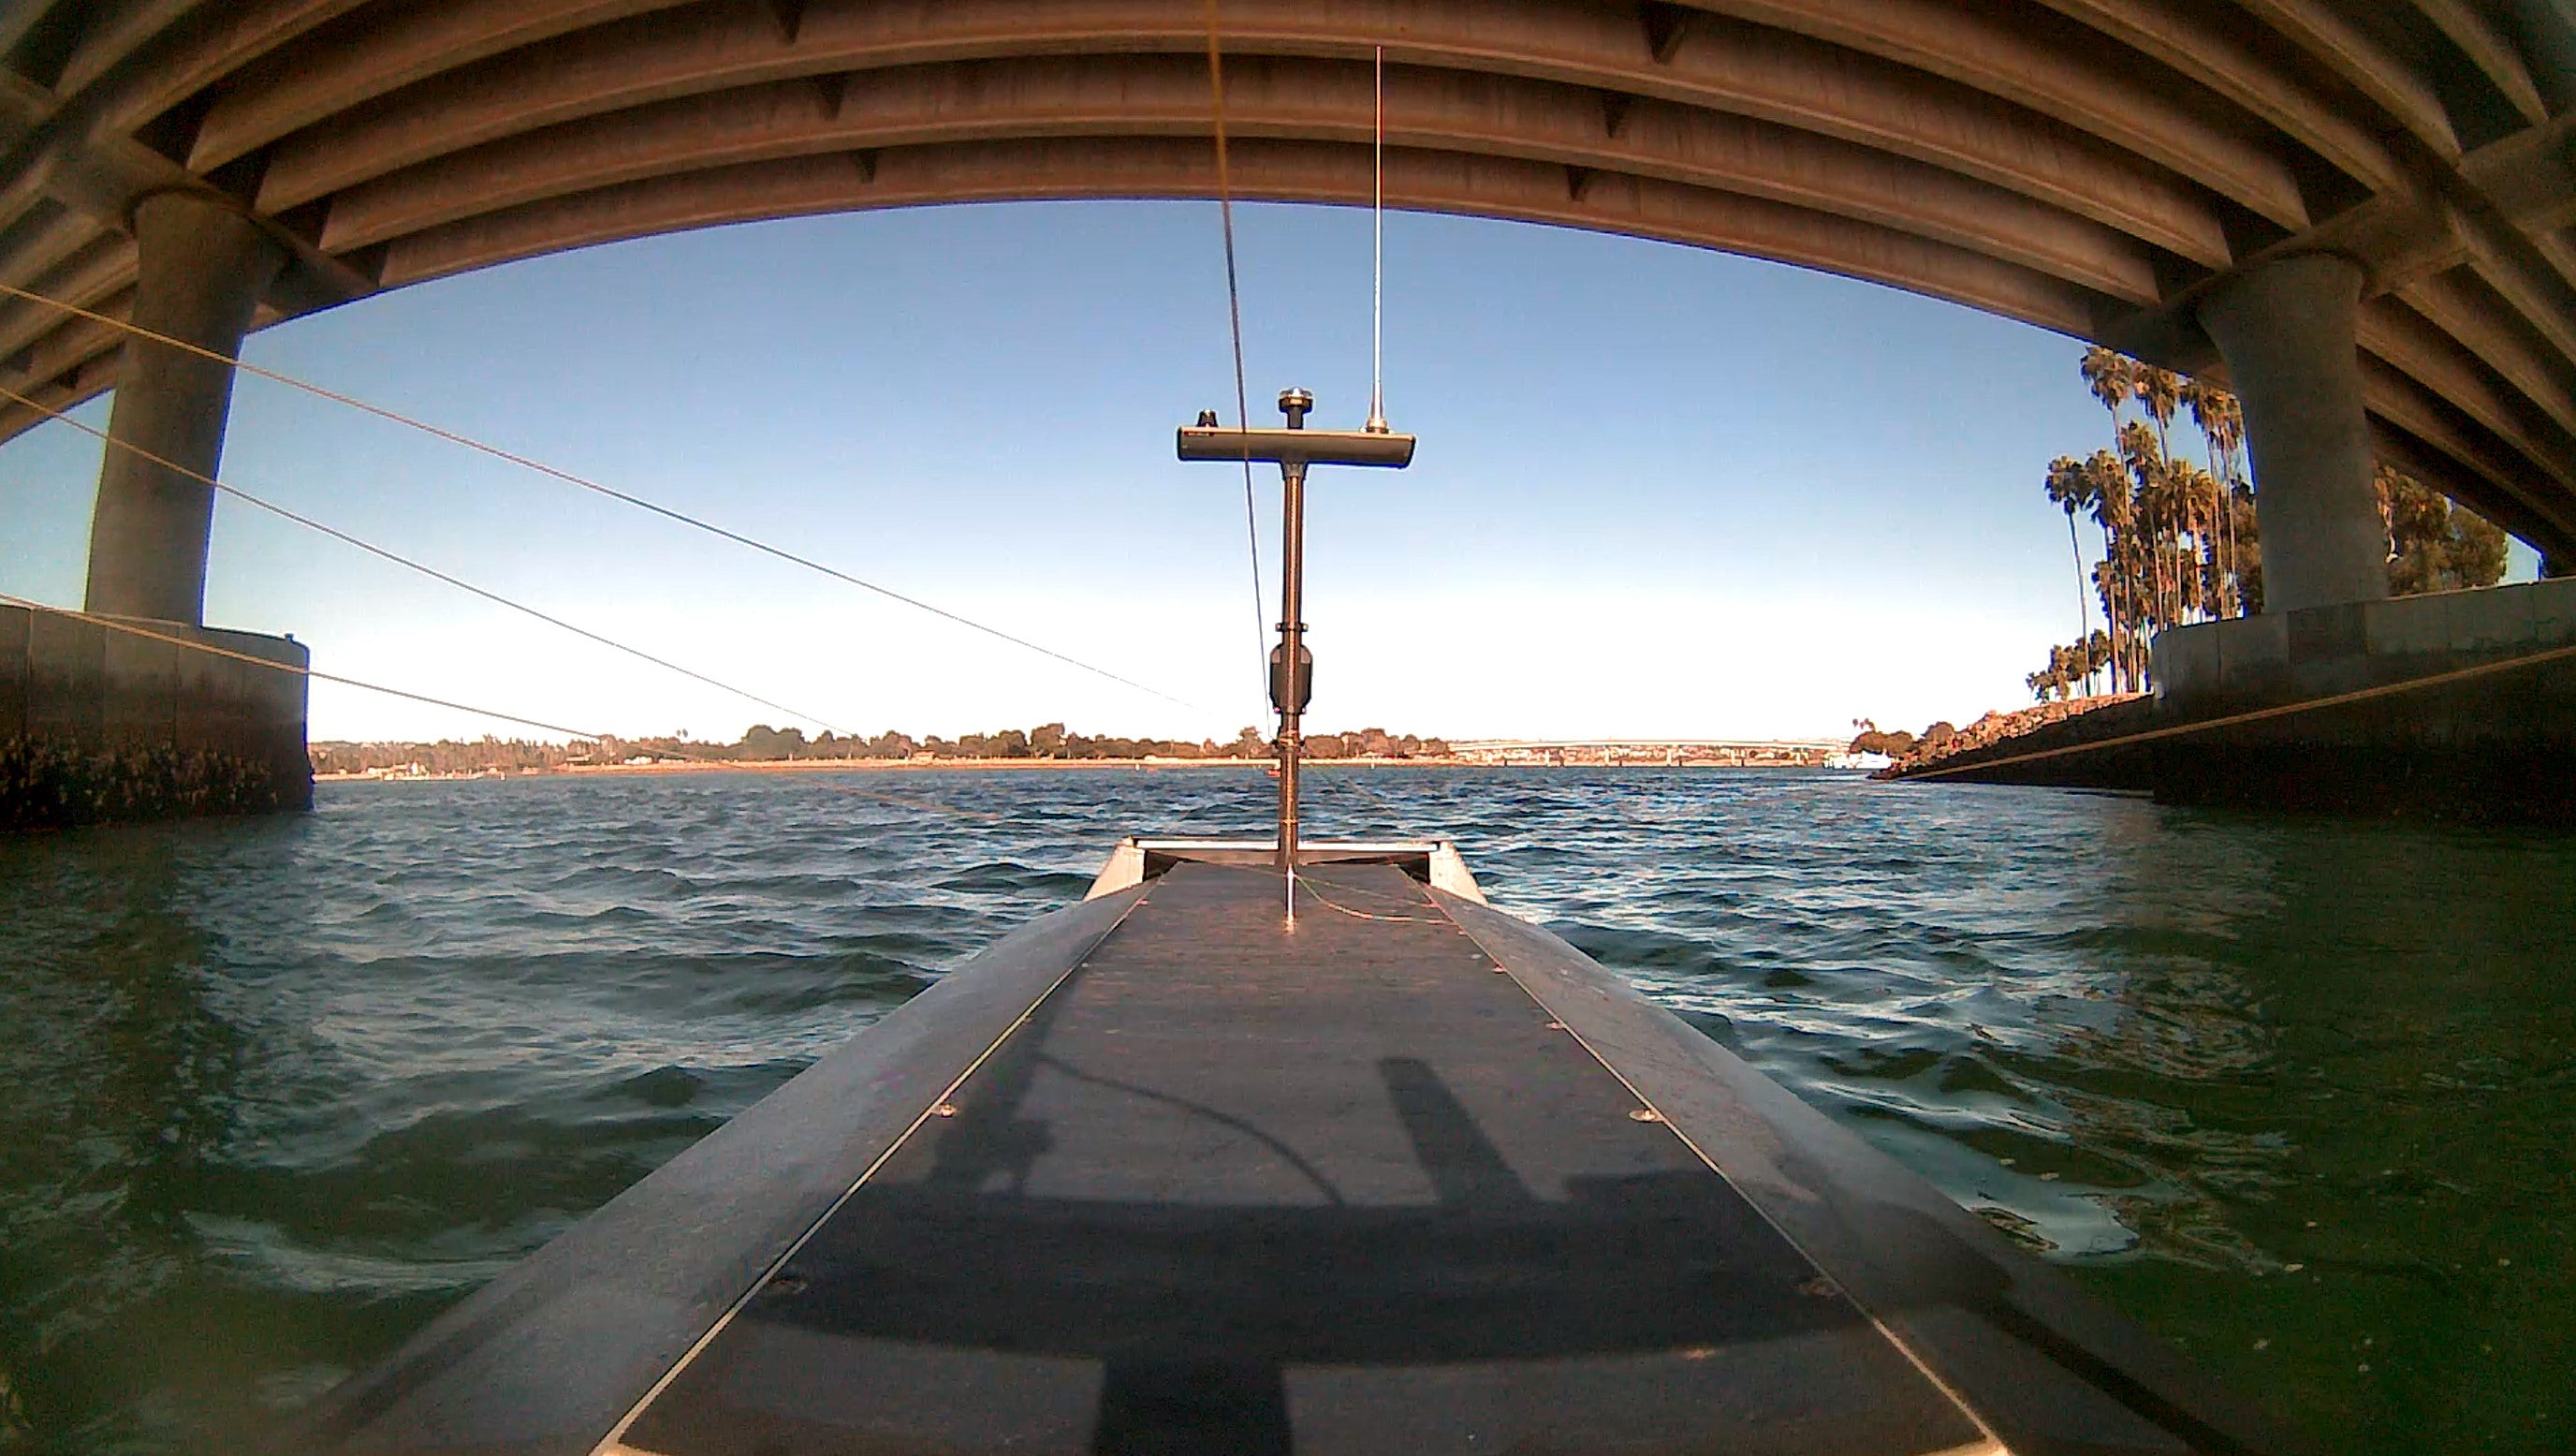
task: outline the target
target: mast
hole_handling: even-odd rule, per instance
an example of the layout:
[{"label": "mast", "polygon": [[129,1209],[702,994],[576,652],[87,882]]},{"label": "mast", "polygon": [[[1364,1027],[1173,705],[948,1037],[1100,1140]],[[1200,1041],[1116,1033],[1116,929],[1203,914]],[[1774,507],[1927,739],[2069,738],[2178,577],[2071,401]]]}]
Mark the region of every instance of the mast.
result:
[{"label": "mast", "polygon": [[1292,387],[1278,396],[1287,427],[1257,430],[1220,428],[1214,411],[1201,412],[1198,425],[1178,431],[1177,452],[1181,461],[1278,462],[1283,478],[1283,536],[1280,641],[1270,658],[1270,696],[1279,718],[1277,737],[1280,757],[1277,845],[1288,923],[1294,926],[1302,718],[1311,698],[1312,656],[1303,643],[1302,597],[1304,488],[1309,464],[1402,468],[1410,464],[1416,442],[1413,436],[1388,432],[1380,419],[1363,431],[1308,430],[1304,422],[1314,403],[1312,394]]},{"label": "mast", "polygon": [[[1295,916],[1295,877],[1302,714],[1311,698],[1312,655],[1303,647],[1302,597],[1305,460],[1283,459],[1283,562],[1281,640],[1271,656],[1270,699],[1278,714],[1279,786],[1277,837],[1285,890],[1287,920],[1293,926]],[[1301,431],[1314,402],[1311,393],[1294,387],[1281,393],[1278,401],[1290,431]]]}]

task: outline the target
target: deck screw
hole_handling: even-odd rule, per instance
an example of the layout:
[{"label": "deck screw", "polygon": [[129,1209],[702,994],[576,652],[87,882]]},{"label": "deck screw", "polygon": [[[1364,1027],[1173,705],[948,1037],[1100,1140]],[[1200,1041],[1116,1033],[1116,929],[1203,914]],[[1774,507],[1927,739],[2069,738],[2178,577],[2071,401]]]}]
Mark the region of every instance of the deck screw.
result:
[{"label": "deck screw", "polygon": [[1646,1123],[1659,1122],[1663,1120],[1659,1113],[1649,1108],[1637,1108],[1630,1111],[1628,1115],[1631,1120]]},{"label": "deck screw", "polygon": [[935,1106],[931,1111],[933,1116],[944,1118],[954,1117],[959,1110],[953,1104],[942,1103]]},{"label": "deck screw", "polygon": [[1547,1029],[1556,1030],[1563,1030],[1567,1029],[1565,1023],[1558,1021],[1551,1021],[1545,1024]]}]

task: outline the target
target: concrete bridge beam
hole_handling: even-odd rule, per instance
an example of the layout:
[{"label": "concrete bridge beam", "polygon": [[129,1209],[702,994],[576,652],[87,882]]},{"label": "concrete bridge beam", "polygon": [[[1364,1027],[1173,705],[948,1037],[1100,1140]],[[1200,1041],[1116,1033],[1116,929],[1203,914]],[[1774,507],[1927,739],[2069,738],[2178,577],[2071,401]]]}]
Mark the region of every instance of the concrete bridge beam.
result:
[{"label": "concrete bridge beam", "polygon": [[2199,318],[2225,359],[2243,409],[2256,483],[2267,614],[2386,598],[2386,535],[2373,492],[2375,462],[2355,339],[2364,271],[2344,258],[2307,253],[2262,264],[2203,301]]},{"label": "concrete bridge beam", "polygon": [[[86,606],[93,613],[201,625],[214,491],[185,471],[212,478],[218,470],[233,383],[234,367],[145,338],[129,337],[111,414],[109,435],[132,449],[109,446],[102,466],[92,528]],[[138,276],[131,318],[136,326],[228,356],[237,354],[261,295],[287,262],[284,252],[242,213],[203,196],[172,192],[146,196],[134,208]]]}]

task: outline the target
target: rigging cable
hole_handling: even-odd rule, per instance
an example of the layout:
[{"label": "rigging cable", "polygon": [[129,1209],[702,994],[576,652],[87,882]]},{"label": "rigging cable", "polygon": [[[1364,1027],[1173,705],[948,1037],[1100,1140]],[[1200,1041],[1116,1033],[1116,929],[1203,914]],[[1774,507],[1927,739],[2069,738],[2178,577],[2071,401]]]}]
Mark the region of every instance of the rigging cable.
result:
[{"label": "rigging cable", "polygon": [[[49,605],[0,591],[0,604],[75,620],[120,633],[292,675],[541,730],[595,743],[619,741],[616,736],[559,724],[273,660],[176,635],[154,631],[132,622]],[[909,808],[930,809],[959,816],[998,821],[1004,816],[931,801],[884,794],[825,780],[823,787]],[[701,756],[691,761],[714,763],[739,763],[735,760]],[[673,744],[674,751],[686,753],[686,745]]]},{"label": "rigging cable", "polygon": [[1402,835],[1406,817],[1405,813],[1365,784],[1360,776],[1369,771],[1361,768],[1351,768],[1329,776],[1336,782],[1353,788],[1384,812],[1398,835]]},{"label": "rigging cable", "polygon": [[1212,124],[1221,220],[1237,410],[1237,429],[1243,440],[1243,487],[1256,631],[1256,657],[1266,684],[1268,663],[1265,598],[1262,586],[1256,505],[1250,454],[1248,404],[1236,245],[1232,213],[1229,152],[1226,130],[1218,0],[1207,0],[1208,58],[1212,98]]},{"label": "rigging cable", "polygon": [[396,411],[68,302],[0,281],[0,294],[44,305],[323,398],[649,512],[843,582],[1110,681],[1206,715],[1209,709],[1119,674],[725,527]]},{"label": "rigging cable", "polygon": [[604,737],[576,728],[364,681],[292,664],[284,663],[170,634],[154,631],[124,620],[49,605],[0,592],[0,604],[64,617],[126,634],[285,673],[542,730],[595,741]]},{"label": "rigging cable", "polygon": [[180,465],[128,441],[121,440],[2,385],[0,396],[41,412],[101,441],[254,507],[455,588],[609,648],[745,700],[846,736],[848,731],[816,715],[767,698],[618,641],[376,545],[209,476]]},{"label": "rigging cable", "polygon": [[[1373,913],[1342,904],[1317,891],[1316,882],[1311,875],[1301,872],[1292,872],[1296,882],[1304,886],[1308,897],[1341,914],[1358,920],[1391,923],[1420,923],[1433,924],[1444,923],[1445,917],[1416,916]],[[1336,886],[1337,890],[1350,894],[1352,887]],[[1435,902],[1431,908],[1438,909]]]}]

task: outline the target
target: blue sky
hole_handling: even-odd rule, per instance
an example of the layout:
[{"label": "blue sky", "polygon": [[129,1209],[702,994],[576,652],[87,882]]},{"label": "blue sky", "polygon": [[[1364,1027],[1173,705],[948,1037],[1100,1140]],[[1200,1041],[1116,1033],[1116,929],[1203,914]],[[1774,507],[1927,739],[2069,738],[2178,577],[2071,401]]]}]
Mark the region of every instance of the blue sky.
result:
[{"label": "blue sky", "polygon": [[[1170,430],[1206,406],[1234,412],[1219,233],[1212,205],[1057,203],[929,209],[753,224],[591,249],[406,289],[255,335],[247,357],[752,534],[1155,686],[1192,706],[1133,692],[663,520],[248,375],[238,384],[224,478],[347,531],[813,715],[804,727],[950,733],[1061,718],[1087,731],[1225,737],[1263,711],[1255,628],[1275,618],[1277,479],[1260,482],[1266,608],[1254,617],[1239,474],[1173,461]],[[1319,472],[1310,492],[1308,616],[1318,662],[1315,726],[1482,735],[1835,736],[1857,716],[1913,726],[2025,702],[2021,678],[2074,631],[2075,587],[2064,522],[2038,490],[2046,460],[2106,442],[2107,418],[2077,380],[2073,340],[1876,286],[1700,250],[1523,225],[1394,213],[1387,219],[1387,412],[1423,443],[1410,472]],[[218,507],[207,609],[210,624],[295,633],[323,669],[585,728],[727,737],[780,715],[573,638],[227,500]],[[1248,376],[1257,424],[1291,383],[1318,395],[1318,425],[1356,427],[1368,408],[1369,218],[1357,210],[1261,206],[1238,209]],[[56,423],[0,447],[0,591],[77,606],[99,445]],[[522,729],[317,683],[314,737],[414,737]]]}]

